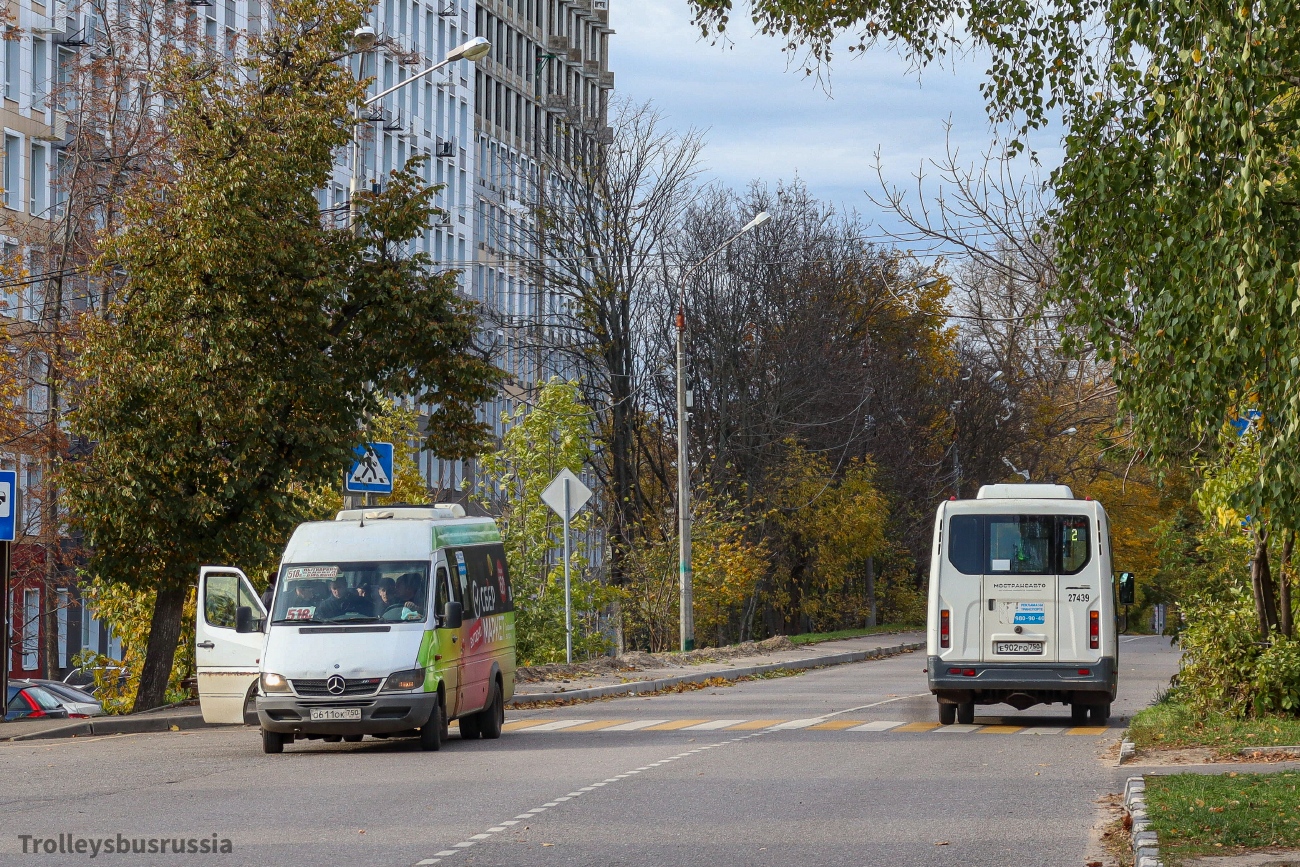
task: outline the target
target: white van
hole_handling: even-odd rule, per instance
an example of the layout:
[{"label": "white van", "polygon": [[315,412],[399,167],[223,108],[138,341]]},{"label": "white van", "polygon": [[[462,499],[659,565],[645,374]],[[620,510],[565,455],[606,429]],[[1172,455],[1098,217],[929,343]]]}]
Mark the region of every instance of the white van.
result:
[{"label": "white van", "polygon": [[976,704],[1006,703],[1020,710],[1041,703],[1068,703],[1074,724],[1106,722],[1116,693],[1118,646],[1115,593],[1108,518],[1100,502],[1075,499],[1070,489],[1059,484],[984,485],[975,500],[950,500],[939,506],[935,525],[928,599],[927,669],[930,690],[937,698],[941,724],[972,723]]},{"label": "white van", "polygon": [[459,505],[342,511],[334,521],[302,524],[295,530],[284,552],[268,610],[242,571],[228,567],[201,568],[196,617],[196,652],[201,710],[206,722],[242,724],[248,699],[254,699],[266,753],[277,753],[297,738],[359,741],[365,736],[418,736],[424,749],[439,750],[451,719],[458,719],[462,738],[499,738],[504,718],[504,703],[514,695],[515,619],[505,554],[495,522],[486,518],[467,518]]}]

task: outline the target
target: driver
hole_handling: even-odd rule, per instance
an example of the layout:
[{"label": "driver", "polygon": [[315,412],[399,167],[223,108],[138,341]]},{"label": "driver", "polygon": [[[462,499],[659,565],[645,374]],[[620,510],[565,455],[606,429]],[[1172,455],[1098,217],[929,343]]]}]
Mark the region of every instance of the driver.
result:
[{"label": "driver", "polygon": [[417,573],[404,573],[396,580],[393,592],[389,598],[391,604],[383,613],[383,620],[418,620],[423,619],[424,613],[415,601],[419,591],[420,577]]}]

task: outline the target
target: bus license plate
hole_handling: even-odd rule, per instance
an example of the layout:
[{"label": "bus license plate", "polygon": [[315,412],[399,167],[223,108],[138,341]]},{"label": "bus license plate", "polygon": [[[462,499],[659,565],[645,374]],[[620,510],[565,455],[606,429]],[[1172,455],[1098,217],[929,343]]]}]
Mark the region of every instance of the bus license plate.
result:
[{"label": "bus license plate", "polygon": [[1001,654],[1043,654],[1043,642],[1023,641],[1025,642],[995,642],[995,652]]},{"label": "bus license plate", "polygon": [[311,708],[310,713],[310,720],[315,721],[359,721],[361,717],[361,708],[356,707],[352,708]]}]

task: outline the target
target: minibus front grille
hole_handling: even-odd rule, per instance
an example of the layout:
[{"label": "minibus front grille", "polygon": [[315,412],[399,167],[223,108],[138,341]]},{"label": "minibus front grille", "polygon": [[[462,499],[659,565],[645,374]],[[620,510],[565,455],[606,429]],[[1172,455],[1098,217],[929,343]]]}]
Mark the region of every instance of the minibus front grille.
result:
[{"label": "minibus front grille", "polygon": [[365,695],[372,695],[377,691],[382,681],[380,678],[345,680],[342,692],[331,692],[328,686],[328,680],[322,679],[313,679],[291,680],[290,682],[298,695],[308,697],[331,697]]}]

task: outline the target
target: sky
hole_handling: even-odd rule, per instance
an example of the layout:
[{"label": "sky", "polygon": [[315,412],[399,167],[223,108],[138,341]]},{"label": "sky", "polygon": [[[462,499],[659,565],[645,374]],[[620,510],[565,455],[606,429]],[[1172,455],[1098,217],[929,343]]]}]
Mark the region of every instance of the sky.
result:
[{"label": "sky", "polygon": [[[887,48],[877,47],[859,57],[840,50],[830,74],[829,92],[798,68],[790,69],[780,41],[755,33],[739,0],[726,44],[710,44],[691,23],[687,0],[611,0],[610,25],[616,31],[609,48],[617,93],[638,102],[653,100],[672,127],[707,130],[704,161],[709,177],[740,189],[756,178],[773,183],[799,176],[816,196],[860,213],[874,227],[870,233],[902,228],[897,218],[874,207],[865,192],[880,196],[881,182],[876,169],[877,150],[886,182],[916,191],[916,173],[946,154],[946,133],[965,163],[977,159],[993,138],[978,87],[985,65],[976,57],[917,72]],[[1059,155],[1036,141],[1043,164],[1052,166]],[[932,202],[940,185],[930,179],[923,194]]]}]

